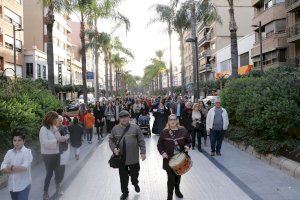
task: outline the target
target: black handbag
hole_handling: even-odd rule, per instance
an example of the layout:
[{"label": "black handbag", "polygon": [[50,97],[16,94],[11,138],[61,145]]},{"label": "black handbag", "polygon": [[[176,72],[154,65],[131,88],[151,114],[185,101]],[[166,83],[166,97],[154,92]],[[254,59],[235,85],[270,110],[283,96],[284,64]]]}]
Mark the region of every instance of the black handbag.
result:
[{"label": "black handbag", "polygon": [[[111,168],[120,168],[120,167],[122,163],[122,156],[120,155],[116,155],[113,153],[108,162]],[[116,143],[116,148],[119,149],[119,144],[122,139],[126,133],[129,129],[130,127],[130,123],[125,129],[119,140]]]},{"label": "black handbag", "polygon": [[204,123],[200,121],[197,121],[196,124],[195,129],[198,130],[203,130],[204,128]]}]

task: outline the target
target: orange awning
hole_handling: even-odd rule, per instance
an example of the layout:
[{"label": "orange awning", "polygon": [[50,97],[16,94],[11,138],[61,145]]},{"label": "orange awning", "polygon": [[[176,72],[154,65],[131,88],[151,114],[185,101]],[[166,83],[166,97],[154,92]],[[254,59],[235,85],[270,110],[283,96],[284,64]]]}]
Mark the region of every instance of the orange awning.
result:
[{"label": "orange awning", "polygon": [[[253,66],[254,65],[248,65],[244,66],[238,68],[238,73],[239,75],[243,75],[247,74],[252,70]],[[222,78],[228,78],[231,74],[231,70],[226,70],[228,71],[219,72],[215,74],[215,78],[218,80]]]}]

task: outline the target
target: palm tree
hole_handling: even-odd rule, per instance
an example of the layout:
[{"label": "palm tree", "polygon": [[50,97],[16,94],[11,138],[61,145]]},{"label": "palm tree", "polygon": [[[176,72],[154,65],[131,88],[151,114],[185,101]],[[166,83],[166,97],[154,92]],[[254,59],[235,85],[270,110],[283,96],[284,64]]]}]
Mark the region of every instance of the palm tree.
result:
[{"label": "palm tree", "polygon": [[228,3],[230,7],[229,10],[230,19],[229,26],[231,42],[231,53],[232,71],[232,76],[233,78],[237,78],[238,76],[238,53],[237,36],[237,30],[238,28],[235,20],[234,11],[234,1],[232,0],[228,0]]},{"label": "palm tree", "polygon": [[[129,31],[130,25],[130,23],[128,19],[120,13],[116,11],[116,7],[120,2],[121,1],[107,0],[103,0],[99,1],[94,1],[92,5],[92,11],[90,15],[88,20],[90,25],[91,25],[92,29],[88,31],[89,33],[90,47],[93,49],[95,57],[95,68],[96,77],[95,75],[96,81],[96,99],[98,99],[99,91],[99,57],[100,52],[99,51],[102,43],[103,45],[103,40],[108,41],[106,36],[105,36],[101,38],[99,34],[100,34],[98,30],[98,20],[101,19],[112,19],[116,21],[117,23],[116,27],[114,29],[124,24],[126,28],[126,32]],[[104,50],[105,58],[106,60],[108,56],[108,54]],[[105,77],[108,77],[106,73]],[[107,85],[106,90],[108,87],[108,83]],[[108,72],[107,69],[106,72]]]},{"label": "palm tree", "polygon": [[68,5],[68,1],[56,0],[39,0],[43,7],[47,8],[47,12],[45,20],[46,25],[47,29],[47,55],[48,75],[48,85],[49,91],[50,89],[53,94],[55,94],[54,79],[54,64],[53,43],[53,28],[55,20],[54,14],[56,13],[60,13],[64,11],[67,11]]},{"label": "palm tree", "polygon": [[87,66],[86,57],[86,52],[87,48],[86,41],[86,26],[89,15],[90,16],[94,2],[96,0],[73,0],[71,5],[70,5],[73,12],[77,15],[80,22],[80,34],[81,46],[82,66],[82,71],[83,89],[83,93],[84,101],[87,105],[87,88],[86,69],[86,64]]},{"label": "palm tree", "polygon": [[154,9],[156,13],[156,17],[150,20],[149,24],[158,23],[165,23],[169,38],[169,42],[170,60],[169,62],[170,66],[170,88],[168,88],[169,92],[171,87],[171,95],[173,95],[173,90],[172,92],[173,84],[173,75],[172,56],[172,34],[173,30],[172,27],[172,23],[175,17],[176,7],[176,6],[172,4],[166,5],[161,4],[157,4],[152,6],[152,9]]},{"label": "palm tree", "polygon": [[115,54],[112,54],[111,59],[111,61],[110,61],[114,68],[116,73],[116,93],[118,94],[120,82],[120,74],[122,73],[123,69],[123,68],[128,62],[126,58],[125,57],[121,57],[119,53]]}]

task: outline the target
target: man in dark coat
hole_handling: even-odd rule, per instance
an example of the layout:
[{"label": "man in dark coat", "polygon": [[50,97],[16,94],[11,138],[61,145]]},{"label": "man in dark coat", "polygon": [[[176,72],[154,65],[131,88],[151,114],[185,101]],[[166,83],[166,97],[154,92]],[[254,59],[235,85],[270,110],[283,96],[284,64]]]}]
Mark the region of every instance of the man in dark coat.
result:
[{"label": "man in dark coat", "polygon": [[193,112],[192,108],[192,104],[191,102],[187,102],[185,105],[185,106],[182,116],[182,125],[187,129],[190,134],[191,134],[192,128],[193,128],[192,125],[192,110]]},{"label": "man in dark coat", "polygon": [[68,127],[70,134],[70,142],[72,147],[75,148],[75,156],[78,161],[79,158],[80,148],[82,144],[82,139],[83,131],[84,131],[82,127],[79,125],[79,121],[77,117],[76,116],[73,120],[73,124],[72,125]]}]

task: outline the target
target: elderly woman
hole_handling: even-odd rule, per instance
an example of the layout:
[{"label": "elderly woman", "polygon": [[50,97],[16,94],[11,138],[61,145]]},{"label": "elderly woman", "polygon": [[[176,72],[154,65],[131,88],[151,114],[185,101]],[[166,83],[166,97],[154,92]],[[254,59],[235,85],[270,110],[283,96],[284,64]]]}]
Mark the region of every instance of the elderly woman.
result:
[{"label": "elderly woman", "polygon": [[197,143],[198,151],[202,152],[201,145],[201,137],[205,128],[203,121],[203,115],[200,110],[200,106],[199,103],[195,103],[193,107],[192,116],[192,127],[193,125],[192,134],[192,149],[195,149],[196,141],[196,136],[197,138]]},{"label": "elderly woman", "polygon": [[167,185],[168,187],[168,196],[167,200],[173,200],[173,192],[175,187],[175,193],[178,198],[184,198],[180,190],[180,184],[181,176],[175,174],[175,172],[170,168],[168,164],[171,157],[176,154],[183,151],[188,151],[190,147],[191,141],[190,135],[187,130],[183,127],[179,126],[179,122],[175,114],[171,114],[168,118],[168,122],[166,128],[162,132],[159,138],[157,146],[159,152],[163,158],[163,169],[167,171],[168,181]]},{"label": "elderly woman", "polygon": [[116,121],[115,116],[115,108],[112,103],[113,102],[109,101],[107,106],[105,110],[106,123],[107,127],[107,133],[110,133],[112,128],[114,127]]},{"label": "elderly woman", "polygon": [[168,108],[163,104],[165,104],[164,100],[161,100],[158,106],[155,106],[152,111],[153,111],[153,115],[155,118],[153,126],[152,131],[154,134],[160,134],[161,132],[165,127],[168,120],[168,116],[170,112]]},{"label": "elderly woman", "polygon": [[69,139],[69,135],[62,136],[59,131],[57,125],[58,127],[58,114],[55,112],[48,112],[45,116],[42,122],[42,126],[40,130],[39,137],[41,149],[41,153],[45,164],[46,170],[46,176],[44,184],[44,193],[43,198],[44,200],[48,200],[49,196],[48,191],[51,178],[52,178],[53,172],[55,173],[56,189],[59,194],[60,192],[59,172],[60,160],[60,155],[59,142],[65,142]]}]

